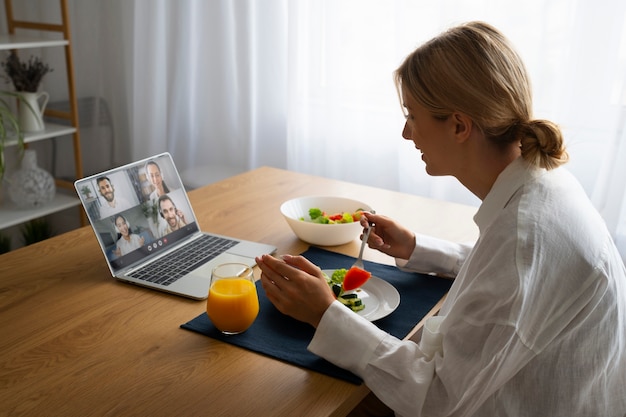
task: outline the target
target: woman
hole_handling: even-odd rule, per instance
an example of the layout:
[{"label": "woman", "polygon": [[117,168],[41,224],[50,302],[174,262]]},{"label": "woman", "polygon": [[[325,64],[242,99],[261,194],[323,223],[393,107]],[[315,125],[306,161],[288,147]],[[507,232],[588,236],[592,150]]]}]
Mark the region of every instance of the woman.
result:
[{"label": "woman", "polygon": [[169,188],[165,182],[162,176],[161,170],[159,166],[156,162],[151,160],[147,162],[145,168],[146,174],[154,188],[152,192],[149,197],[150,200],[156,201],[161,196],[166,194],[170,192]]},{"label": "woman", "polygon": [[450,29],[412,52],[396,72],[396,82],[407,117],[402,136],[416,145],[430,175],[452,175],[483,201],[475,217],[480,233],[476,244],[470,247],[415,234],[385,216],[370,214],[362,222],[376,223],[368,245],[396,258],[397,266],[407,270],[455,275],[455,280],[439,315],[427,321],[421,341],[401,341],[387,334],[335,301],[318,268],[300,256],[285,255],[281,260],[267,255],[257,260],[262,271],[261,280],[268,297],[280,311],[317,327],[309,350],[361,376],[374,394],[399,416],[622,416],[626,415],[626,269],[603,222],[574,178],[560,166],[568,159],[560,129],[552,122],[533,119],[530,84],[522,61],[503,35],[485,23],[473,22]]},{"label": "woman", "polygon": [[117,256],[123,256],[143,246],[145,242],[144,238],[137,234],[132,233],[130,229],[130,225],[126,218],[122,215],[117,215],[114,220],[116,231],[121,235],[117,242],[117,249],[113,252]]}]

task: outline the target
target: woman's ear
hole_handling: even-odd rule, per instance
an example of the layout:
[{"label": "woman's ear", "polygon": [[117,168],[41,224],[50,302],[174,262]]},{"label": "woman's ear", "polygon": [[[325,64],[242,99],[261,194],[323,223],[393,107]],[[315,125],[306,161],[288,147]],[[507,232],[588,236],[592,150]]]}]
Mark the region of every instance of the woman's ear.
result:
[{"label": "woman's ear", "polygon": [[459,143],[466,141],[470,136],[472,131],[473,125],[473,121],[470,117],[463,113],[456,112],[451,115],[451,120],[453,124],[454,133]]}]

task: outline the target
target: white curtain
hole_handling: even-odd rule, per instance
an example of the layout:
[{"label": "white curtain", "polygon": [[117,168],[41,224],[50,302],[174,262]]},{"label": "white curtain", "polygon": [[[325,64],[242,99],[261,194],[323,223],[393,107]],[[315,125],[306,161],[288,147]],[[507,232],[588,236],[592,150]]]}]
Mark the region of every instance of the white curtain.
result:
[{"label": "white curtain", "polygon": [[[110,102],[116,124],[116,159],[120,162],[170,150],[181,170],[208,164],[225,164],[242,170],[268,165],[452,201],[476,205],[479,201],[453,179],[428,177],[414,147],[400,137],[403,121],[391,73],[415,47],[453,24],[478,19],[492,23],[510,38],[524,58],[533,81],[535,97],[535,116],[553,120],[564,128],[571,156],[568,168],[578,177],[626,253],[626,2],[619,0],[432,1],[414,0],[133,0],[73,0],[73,19],[82,22],[74,33],[74,46],[83,53],[77,64],[77,77],[85,89],[97,87]],[[81,73],[81,65],[92,70],[91,74]],[[85,39],[97,43],[95,47],[81,42]]]},{"label": "white curtain", "polygon": [[255,1],[170,1],[136,0],[134,4],[133,34],[130,40],[133,46],[132,87],[131,155],[135,158],[167,150],[173,154],[181,170],[198,165],[216,164],[237,166],[242,170],[263,164],[286,166],[286,99],[287,95],[285,46],[287,37],[286,4],[282,1],[259,2]]}]

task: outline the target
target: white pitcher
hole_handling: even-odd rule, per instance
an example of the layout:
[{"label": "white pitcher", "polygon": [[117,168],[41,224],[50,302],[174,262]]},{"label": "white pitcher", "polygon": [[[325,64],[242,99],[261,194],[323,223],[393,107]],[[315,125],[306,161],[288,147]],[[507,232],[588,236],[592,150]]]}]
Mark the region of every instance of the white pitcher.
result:
[{"label": "white pitcher", "polygon": [[[44,130],[43,114],[49,99],[49,94],[46,92],[31,93],[33,92],[20,92],[21,99],[19,111],[19,123],[20,127],[23,132],[36,132]],[[24,102],[28,103],[30,107],[26,104]]]}]

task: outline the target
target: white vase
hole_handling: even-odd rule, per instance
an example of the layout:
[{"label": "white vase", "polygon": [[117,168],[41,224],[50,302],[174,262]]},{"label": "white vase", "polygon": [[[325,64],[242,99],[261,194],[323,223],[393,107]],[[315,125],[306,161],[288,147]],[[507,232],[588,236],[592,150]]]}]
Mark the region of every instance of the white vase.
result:
[{"label": "white vase", "polygon": [[33,92],[19,92],[21,99],[19,109],[18,118],[20,129],[24,132],[36,132],[44,130],[45,127],[43,119],[43,114],[49,99],[49,94],[45,92],[31,93]]},{"label": "white vase", "polygon": [[20,169],[13,173],[9,179],[8,193],[10,198],[18,207],[27,208],[38,208],[43,206],[54,199],[56,191],[56,187],[54,179],[52,175],[37,165],[37,155],[35,150],[25,150]]}]

